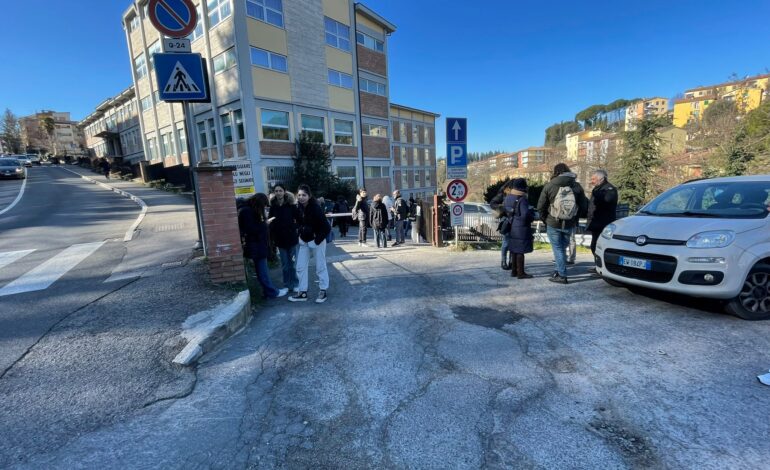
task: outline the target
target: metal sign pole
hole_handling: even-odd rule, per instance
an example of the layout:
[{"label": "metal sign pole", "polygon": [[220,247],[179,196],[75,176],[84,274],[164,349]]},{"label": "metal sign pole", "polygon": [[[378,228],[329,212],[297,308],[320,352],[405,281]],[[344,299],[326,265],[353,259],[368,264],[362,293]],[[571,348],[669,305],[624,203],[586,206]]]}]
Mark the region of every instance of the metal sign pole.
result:
[{"label": "metal sign pole", "polygon": [[203,224],[200,207],[200,199],[197,175],[194,171],[197,165],[197,157],[194,144],[191,138],[191,119],[190,104],[187,102],[182,103],[185,134],[186,143],[190,167],[190,175],[194,198],[194,204],[196,216],[198,235],[198,240],[196,244],[196,249],[203,248],[204,256],[208,256],[208,251],[204,231],[202,230]]}]

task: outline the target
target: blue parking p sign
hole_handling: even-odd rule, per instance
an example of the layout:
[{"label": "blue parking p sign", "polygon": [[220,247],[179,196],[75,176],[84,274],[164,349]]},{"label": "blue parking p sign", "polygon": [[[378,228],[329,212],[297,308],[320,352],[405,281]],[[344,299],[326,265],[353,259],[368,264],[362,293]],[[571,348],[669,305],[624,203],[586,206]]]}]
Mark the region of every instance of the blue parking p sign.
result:
[{"label": "blue parking p sign", "polygon": [[446,118],[446,133],[447,149],[446,166],[448,179],[462,179],[467,178],[467,118]]},{"label": "blue parking p sign", "polygon": [[153,55],[160,99],[167,102],[207,102],[209,98],[208,78],[206,72],[204,63],[200,54],[190,53],[185,54],[173,53],[158,53]]}]

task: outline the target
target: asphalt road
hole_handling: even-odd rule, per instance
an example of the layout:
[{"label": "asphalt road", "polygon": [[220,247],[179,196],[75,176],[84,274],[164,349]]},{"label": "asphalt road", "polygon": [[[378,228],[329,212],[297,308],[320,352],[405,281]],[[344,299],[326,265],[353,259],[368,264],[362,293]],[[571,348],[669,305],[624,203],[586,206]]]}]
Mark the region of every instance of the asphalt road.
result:
[{"label": "asphalt road", "polygon": [[[0,217],[0,378],[59,321],[122,285],[103,283],[123,257],[125,249],[120,241],[139,213],[136,203],[87,182],[59,167],[34,167],[29,170],[25,191],[19,203]],[[0,181],[0,212],[16,198],[21,185],[14,181]]]},{"label": "asphalt road", "polygon": [[407,246],[382,251],[354,246],[355,235],[329,251],[331,282],[327,304],[292,304],[282,299],[263,304],[251,325],[198,367],[197,384],[188,396],[158,403],[113,424],[71,436],[20,462],[18,468],[470,468],[768,468],[770,390],[754,377],[770,368],[770,322],[746,322],[691,301],[671,302],[613,287],[584,274],[590,257],[580,254],[567,287],[546,281],[553,268],[550,252],[529,255],[528,268],[537,278],[520,282],[499,269],[499,254],[488,252],[453,253]]}]

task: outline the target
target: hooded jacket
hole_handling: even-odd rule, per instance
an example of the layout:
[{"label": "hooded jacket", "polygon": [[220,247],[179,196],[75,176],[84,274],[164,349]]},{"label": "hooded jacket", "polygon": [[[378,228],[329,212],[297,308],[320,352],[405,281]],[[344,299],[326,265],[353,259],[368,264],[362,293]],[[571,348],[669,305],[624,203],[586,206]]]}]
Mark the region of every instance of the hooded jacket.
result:
[{"label": "hooded jacket", "polygon": [[598,185],[593,189],[589,205],[587,217],[587,229],[593,233],[602,232],[605,227],[617,219],[618,190],[605,179],[602,184]]},{"label": "hooded jacket", "polygon": [[269,245],[268,228],[267,223],[259,219],[253,207],[246,203],[239,206],[238,219],[240,231],[248,252],[248,256],[255,260],[267,258],[269,253]]},{"label": "hooded jacket", "polygon": [[380,201],[374,201],[371,207],[370,218],[370,224],[373,228],[377,229],[382,230],[386,229],[388,225],[388,210],[386,205]]},{"label": "hooded jacket", "polygon": [[301,214],[296,202],[294,195],[286,191],[283,204],[278,203],[277,198],[273,198],[270,203],[269,218],[276,217],[270,225],[272,240],[275,246],[285,249],[289,249],[298,244],[297,224],[301,216]]},{"label": "hooded jacket", "polygon": [[[586,214],[589,202],[581,185],[576,180],[576,174],[568,172],[555,177],[548,182],[543,189],[537,205],[537,209],[541,220],[545,222],[547,226],[560,229],[572,229],[577,225],[579,216]],[[566,221],[561,221],[556,219],[550,215],[550,208],[557,196],[559,189],[567,186],[571,187],[578,207],[578,211],[577,215],[574,219]]]},{"label": "hooded jacket", "polygon": [[312,196],[305,207],[300,204],[299,208],[301,215],[299,227],[299,238],[304,242],[309,243],[314,240],[316,245],[320,245],[327,237],[331,230],[331,228],[322,209]]}]

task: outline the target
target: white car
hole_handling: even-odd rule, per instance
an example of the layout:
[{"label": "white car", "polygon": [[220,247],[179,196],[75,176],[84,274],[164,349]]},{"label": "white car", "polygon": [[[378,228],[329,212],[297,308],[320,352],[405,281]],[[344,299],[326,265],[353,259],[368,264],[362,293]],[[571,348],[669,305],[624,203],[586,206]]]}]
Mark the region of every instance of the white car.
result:
[{"label": "white car", "polygon": [[749,320],[770,319],[770,175],[700,180],[686,183],[659,195],[635,215],[617,221],[606,227],[598,241],[595,257],[598,271],[606,281],[613,285],[632,285],[693,296],[725,300],[727,312]]}]

